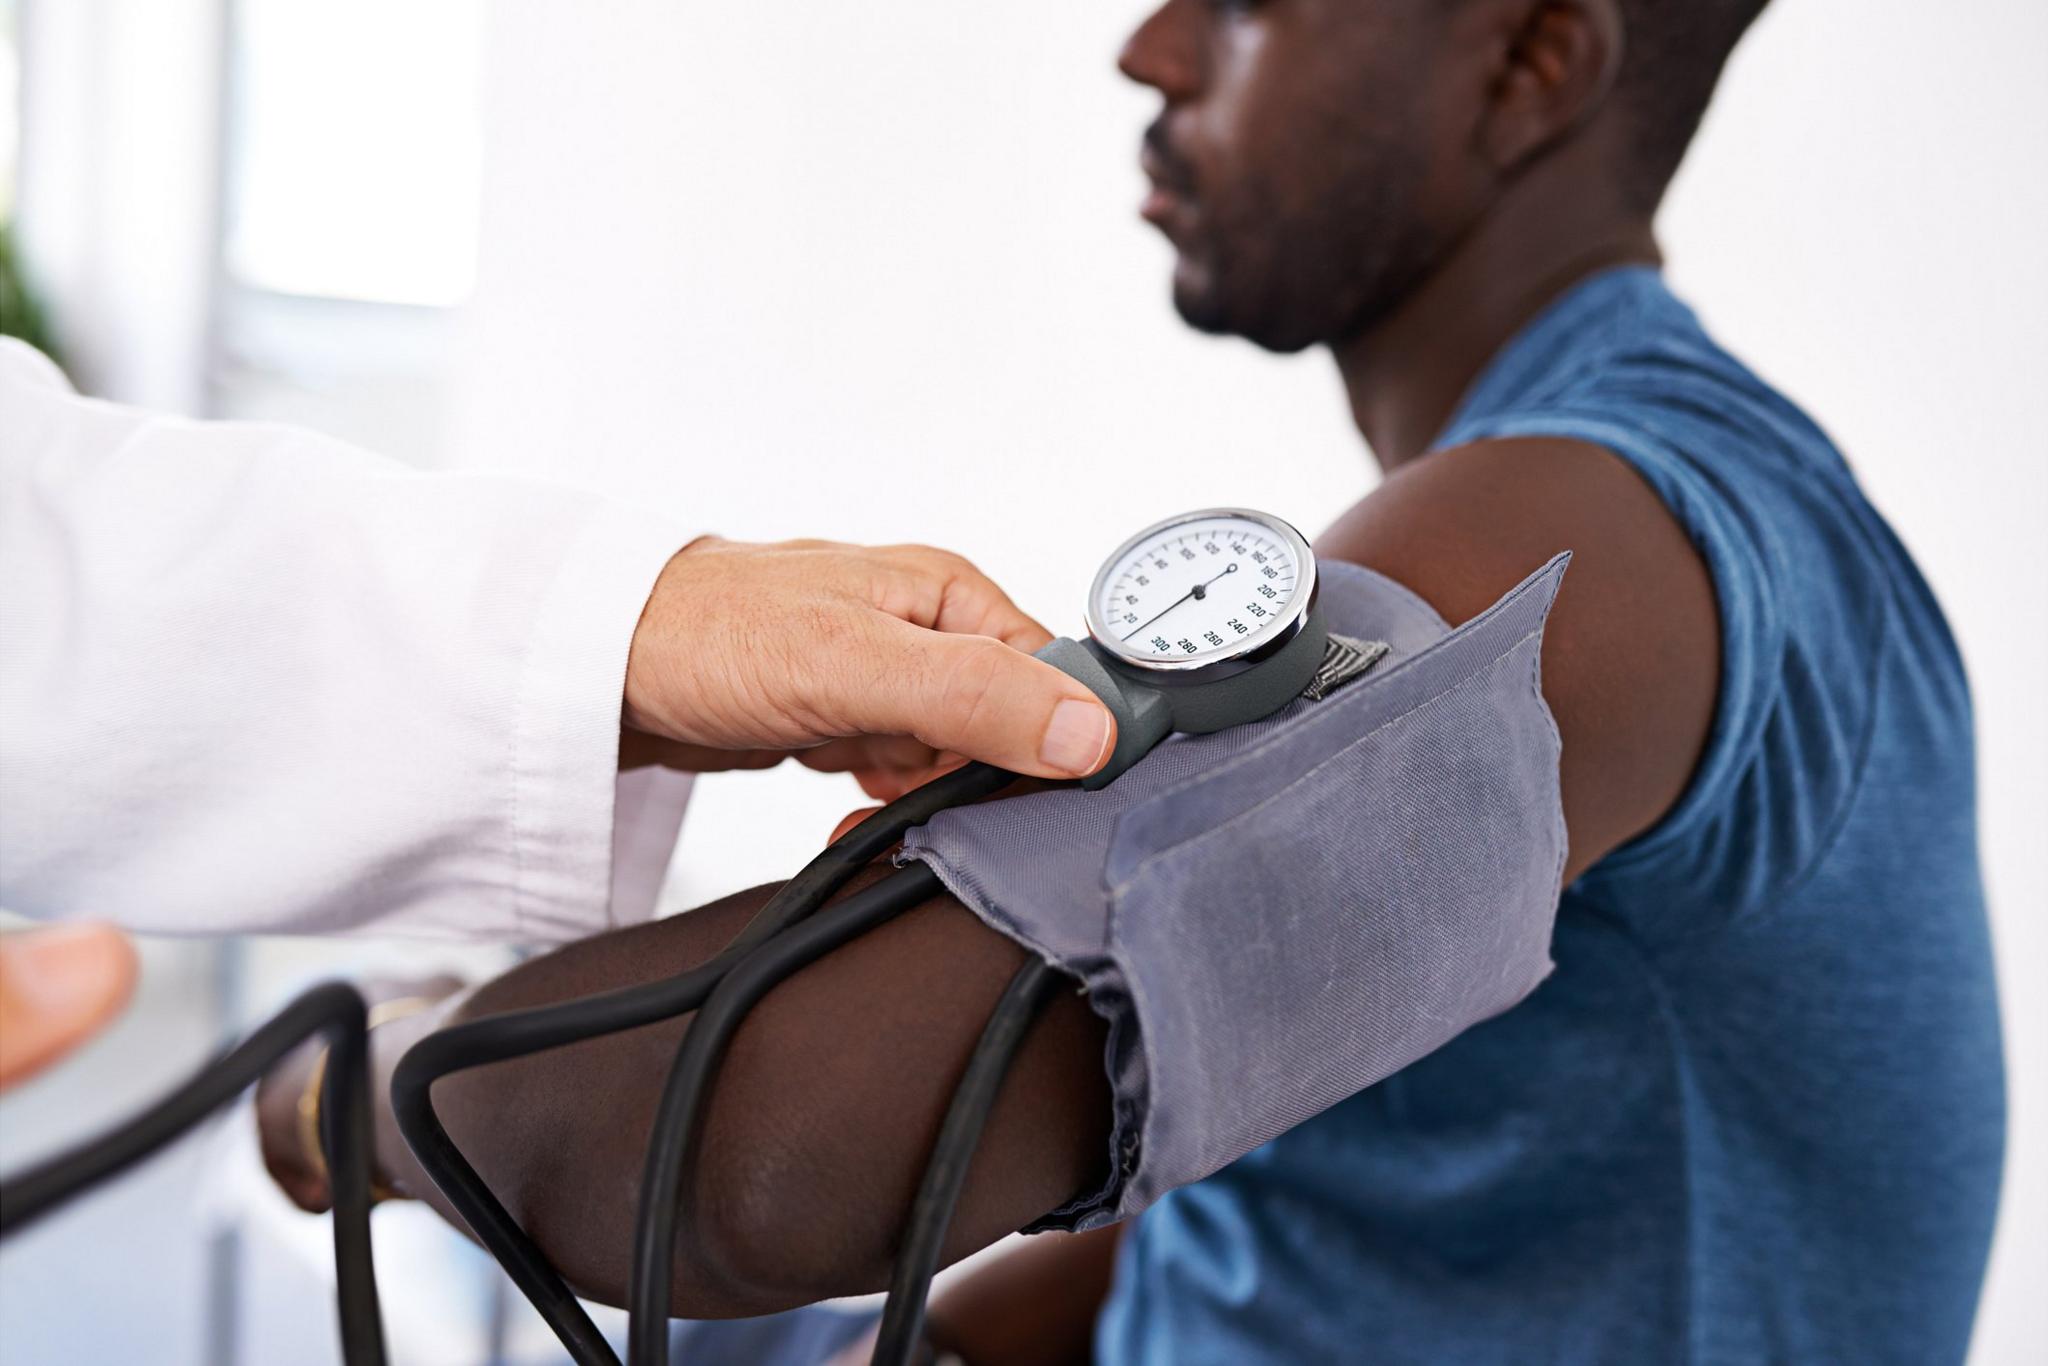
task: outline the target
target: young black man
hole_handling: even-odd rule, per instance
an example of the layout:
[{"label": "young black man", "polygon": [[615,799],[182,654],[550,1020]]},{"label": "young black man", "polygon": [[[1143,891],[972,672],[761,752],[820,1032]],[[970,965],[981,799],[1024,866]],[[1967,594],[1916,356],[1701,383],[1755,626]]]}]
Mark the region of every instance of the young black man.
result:
[{"label": "young black man", "polygon": [[[1963,670],[1937,605],[1821,430],[1715,344],[1660,279],[1654,213],[1757,0],[1169,0],[1130,39],[1121,66],[1165,101],[1143,144],[1149,218],[1177,248],[1172,297],[1189,324],[1280,351],[1329,350],[1384,481],[1323,533],[1318,552],[1405,584],[1448,623],[1467,621],[1558,551],[1575,555],[1542,641],[1541,690],[1562,740],[1561,803],[1568,840],[1546,981],[1513,1007],[1115,1228],[1104,1020],[1078,996],[1057,1002],[1030,1037],[983,1140],[949,1248],[957,1256],[1061,1207],[1078,1234],[1038,1238],[936,1301],[930,1335],[972,1363],[1101,1362],[1934,1362],[1963,1358],[1992,1228],[2002,1159],[2003,1087],[1995,993],[1975,844],[1972,732]],[[939,898],[804,972],[770,997],[741,1033],[713,1103],[678,1259],[678,1312],[743,1315],[882,1285],[911,1190],[966,1052],[1024,950],[986,924],[1030,909]],[[617,1299],[649,1114],[679,1028],[669,1026],[474,1075],[444,1087],[451,1130],[580,1287]],[[674,921],[585,942],[520,968],[461,1005],[465,1017],[635,981],[697,961],[737,929],[759,893]],[[423,1181],[386,1134],[388,1178],[421,1194]],[[427,1019],[390,1027],[393,1054]]]}]

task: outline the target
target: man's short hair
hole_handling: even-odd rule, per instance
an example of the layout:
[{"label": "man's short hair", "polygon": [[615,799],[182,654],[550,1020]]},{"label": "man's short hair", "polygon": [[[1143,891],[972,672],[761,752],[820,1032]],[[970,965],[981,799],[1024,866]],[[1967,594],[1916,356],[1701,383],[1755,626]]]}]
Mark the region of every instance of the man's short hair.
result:
[{"label": "man's short hair", "polygon": [[1730,53],[1768,0],[1622,0],[1627,42],[1615,92],[1633,121],[1634,134],[1628,191],[1648,209],[1658,202],[1693,138]]}]

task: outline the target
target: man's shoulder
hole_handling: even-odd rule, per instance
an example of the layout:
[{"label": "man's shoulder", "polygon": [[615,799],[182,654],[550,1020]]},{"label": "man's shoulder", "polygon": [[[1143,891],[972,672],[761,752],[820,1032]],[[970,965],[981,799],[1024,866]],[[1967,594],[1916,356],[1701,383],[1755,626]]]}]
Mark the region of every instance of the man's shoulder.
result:
[{"label": "man's shoulder", "polygon": [[1701,576],[1700,556],[1660,495],[1630,463],[1592,441],[1556,436],[1516,436],[1484,439],[1429,453],[1399,468],[1334,522],[1318,543],[1320,552],[1384,572],[1422,593],[1449,622],[1464,621],[1493,602],[1502,590],[1560,551],[1575,552],[1571,578],[1580,584],[1618,570],[1631,582],[1650,584]]},{"label": "man's shoulder", "polygon": [[1677,800],[1705,745],[1719,680],[1720,640],[1713,582],[1696,547],[1655,490],[1615,453],[1591,442],[1551,437],[1483,439],[1423,456],[1396,471],[1319,537],[1318,554],[1363,565],[1411,588],[1452,624],[1469,620],[1558,552],[1574,556],[1547,628],[1543,650],[1543,691],[1565,739],[1565,800],[1576,868],[1654,824]]}]

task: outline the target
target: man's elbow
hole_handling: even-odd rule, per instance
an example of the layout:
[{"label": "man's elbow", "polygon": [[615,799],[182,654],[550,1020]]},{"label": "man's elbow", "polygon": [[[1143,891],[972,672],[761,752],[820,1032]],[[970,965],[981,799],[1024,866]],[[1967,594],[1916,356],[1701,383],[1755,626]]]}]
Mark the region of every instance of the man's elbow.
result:
[{"label": "man's elbow", "polygon": [[[858,1169],[820,1181],[823,1167],[851,1167],[860,1154],[844,1145],[805,1143],[793,1099],[753,1094],[744,1071],[727,1066],[716,1087],[676,1213],[671,1308],[677,1317],[720,1318],[756,1315],[874,1286],[873,1267],[886,1264],[886,1233],[861,1222]],[[528,1235],[580,1296],[617,1307],[627,1303],[648,1129],[623,1120],[603,1096],[621,1080],[589,1067],[578,1075],[566,1050],[552,1057],[525,1060],[448,1079],[437,1098],[450,1132]],[[554,1096],[561,1104],[536,1106],[518,1103],[518,1095]]]},{"label": "man's elbow", "polygon": [[[778,1010],[772,998],[737,1038],[709,1112],[694,1171],[689,1234],[706,1288],[755,1312],[886,1289],[923,1173],[956,1085],[1002,980],[993,974],[956,1009],[875,1009],[865,1021],[830,1020],[826,1007]],[[943,1265],[985,1246],[1103,1180],[1110,1107],[1100,1062],[1104,1050],[1103,1023],[1080,997],[1067,994],[1054,1002],[1034,1025],[1010,1070],[974,1151],[942,1252]]]},{"label": "man's elbow", "polygon": [[695,1284],[677,1289],[734,1313],[757,1314],[831,1298],[886,1288],[900,1222],[915,1185],[908,1155],[861,1122],[860,1107],[835,1103],[830,1088],[810,1089],[767,1084],[767,1075],[728,1065],[709,1114],[684,1203],[678,1265]]},{"label": "man's elbow", "polygon": [[[689,1318],[752,1315],[886,1287],[906,1218],[951,1095],[990,1011],[1023,954],[957,907],[936,904],[916,910],[829,956],[768,994],[739,1027],[711,1088],[677,1210],[672,1312]],[[677,1044],[675,1029],[638,1032],[500,1066],[448,1084],[450,1108],[466,1110],[456,1136],[535,1239],[582,1293],[621,1304],[629,1282],[633,1224],[655,1095]],[[944,1252],[948,1262],[996,1239],[1100,1180],[1110,1108],[1101,1072],[1103,1024],[1079,997],[1057,999],[1033,1027],[988,1118]],[[547,1106],[518,1105],[515,1096],[549,1097]]]}]

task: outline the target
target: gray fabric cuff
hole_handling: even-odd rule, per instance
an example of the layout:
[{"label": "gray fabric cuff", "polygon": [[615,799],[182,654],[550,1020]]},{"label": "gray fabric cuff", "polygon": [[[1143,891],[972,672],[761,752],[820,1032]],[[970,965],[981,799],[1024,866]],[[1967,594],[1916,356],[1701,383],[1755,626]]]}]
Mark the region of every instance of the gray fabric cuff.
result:
[{"label": "gray fabric cuff", "polygon": [[1387,641],[1392,649],[1374,672],[1321,701],[1298,701],[1267,721],[1210,736],[1173,738],[1103,792],[1064,789],[946,812],[907,837],[902,858],[924,860],[982,920],[1079,978],[1109,1027],[1107,1067],[1114,1098],[1111,1175],[1106,1186],[1052,1213],[1036,1227],[1091,1228],[1136,1214],[1172,1188],[1197,1180],[1521,1000],[1549,971],[1548,945],[1566,844],[1558,790],[1558,737],[1539,690],[1540,634],[1569,556],[1559,556],[1474,620],[1452,632],[1415,595],[1387,578],[1343,564],[1323,566],[1322,605],[1332,632]]}]

